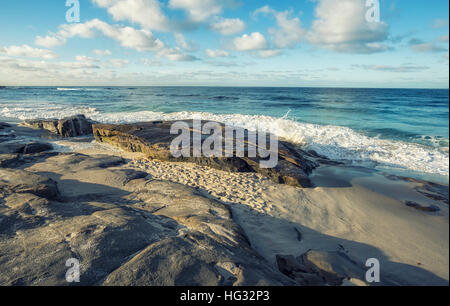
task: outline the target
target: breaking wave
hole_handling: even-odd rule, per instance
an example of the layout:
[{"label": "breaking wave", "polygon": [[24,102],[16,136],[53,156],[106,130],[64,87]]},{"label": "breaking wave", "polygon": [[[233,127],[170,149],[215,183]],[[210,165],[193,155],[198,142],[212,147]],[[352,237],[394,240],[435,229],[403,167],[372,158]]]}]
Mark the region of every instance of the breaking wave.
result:
[{"label": "breaking wave", "polygon": [[159,120],[183,120],[192,118],[200,115],[203,120],[213,120],[252,130],[265,130],[292,142],[303,145],[307,149],[312,150],[333,160],[343,161],[372,168],[379,167],[414,171],[449,176],[449,156],[448,147],[432,147],[414,143],[370,137],[347,127],[326,125],[319,125],[299,122],[291,119],[287,116],[280,118],[265,116],[259,116],[236,114],[222,114],[187,112],[166,113],[147,111],[135,112],[103,113],[91,107],[70,107],[43,103],[33,105],[33,108],[21,107],[5,107],[0,110],[0,117],[16,118],[20,120],[42,118],[60,118],[78,114],[83,114],[96,121],[104,123],[129,123]]}]

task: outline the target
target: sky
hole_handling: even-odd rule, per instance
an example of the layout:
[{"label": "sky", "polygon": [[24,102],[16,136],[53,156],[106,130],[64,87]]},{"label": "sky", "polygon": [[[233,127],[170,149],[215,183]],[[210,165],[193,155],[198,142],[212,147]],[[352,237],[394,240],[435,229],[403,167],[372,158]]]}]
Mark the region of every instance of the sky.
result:
[{"label": "sky", "polygon": [[0,85],[13,86],[129,86],[254,86],[444,88],[449,88],[449,0],[178,0],[35,0],[1,1],[0,10]]}]

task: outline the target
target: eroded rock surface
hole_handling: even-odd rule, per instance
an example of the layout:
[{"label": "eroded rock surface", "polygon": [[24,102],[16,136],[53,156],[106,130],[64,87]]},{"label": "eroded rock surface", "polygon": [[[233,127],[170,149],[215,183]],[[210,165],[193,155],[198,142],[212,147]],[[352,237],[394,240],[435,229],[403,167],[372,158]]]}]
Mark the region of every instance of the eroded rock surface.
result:
[{"label": "eroded rock surface", "polygon": [[276,257],[279,270],[284,274],[294,280],[300,285],[319,286],[329,285],[332,286],[339,286],[343,285],[345,281],[355,281],[359,284],[364,284],[366,271],[362,263],[357,262],[341,251],[329,252],[311,250],[298,257],[278,255]]},{"label": "eroded rock surface", "polygon": [[3,144],[1,148],[0,149],[0,154],[33,154],[40,153],[53,150],[53,146],[51,144],[39,142],[34,142],[30,143],[13,143]]},{"label": "eroded rock surface", "polygon": [[79,259],[81,266],[81,285],[291,285],[295,282],[273,268],[252,249],[243,230],[234,222],[228,207],[202,195],[197,190],[173,183],[153,180],[147,173],[128,168],[123,158],[108,156],[88,156],[73,153],[30,157],[19,169],[0,169],[0,285],[70,285],[65,278],[67,270],[66,261],[72,258]]},{"label": "eroded rock surface", "polygon": [[[283,141],[279,141],[279,157],[277,167],[267,169],[262,167],[260,162],[264,159],[258,155],[256,158],[248,157],[248,138],[244,139],[246,151],[245,157],[237,157],[235,150],[232,157],[184,157],[174,158],[170,151],[170,146],[172,142],[178,135],[171,135],[170,131],[171,127],[174,122],[150,122],[145,123],[122,125],[113,125],[97,124],[93,125],[93,129],[94,135],[97,141],[112,144],[130,152],[141,152],[146,154],[149,158],[163,161],[184,162],[192,162],[200,165],[222,170],[234,172],[255,172],[263,174],[280,184],[286,184],[298,187],[311,187],[312,184],[308,176],[317,165],[316,163],[306,158],[308,154],[290,143]],[[192,133],[192,122],[186,121],[191,126],[190,131]],[[210,135],[203,135],[202,139],[203,141]],[[252,144],[254,146],[258,147],[258,145]]]},{"label": "eroded rock surface", "polygon": [[42,197],[50,199],[55,199],[58,195],[58,191],[56,182],[49,178],[26,171],[22,170],[12,169],[0,169],[0,192],[3,194],[31,194]]},{"label": "eroded rock surface", "polygon": [[61,119],[34,120],[27,120],[22,123],[22,125],[36,129],[41,129],[46,130],[57,135],[65,137],[74,137],[79,136],[88,135],[92,134],[92,125],[94,122],[83,115],[79,115]]}]

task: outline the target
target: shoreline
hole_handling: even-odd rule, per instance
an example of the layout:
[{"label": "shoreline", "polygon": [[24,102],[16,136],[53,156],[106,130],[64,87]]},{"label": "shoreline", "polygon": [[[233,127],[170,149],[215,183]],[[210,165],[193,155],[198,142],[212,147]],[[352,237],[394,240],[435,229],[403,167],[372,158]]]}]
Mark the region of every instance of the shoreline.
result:
[{"label": "shoreline", "polygon": [[[402,177],[411,178],[443,185],[449,186],[449,175],[445,175],[434,173],[429,173],[411,169],[404,169],[397,167],[391,167],[376,165],[375,168],[368,166],[370,165],[356,164],[352,164],[352,162],[348,160],[340,160],[339,163],[344,163],[349,167],[362,168],[381,173],[387,176],[392,175]],[[24,120],[9,118],[0,118],[0,122],[4,122],[12,125],[18,127]],[[49,141],[55,141],[57,142],[60,137],[55,137],[52,135],[47,133],[44,137],[50,138]],[[144,122],[139,121],[135,123],[126,122],[128,123],[110,123],[113,124],[123,125],[144,123]],[[283,137],[279,137],[279,141],[285,141],[290,143],[294,143],[292,141]],[[83,142],[82,137],[78,137],[80,142]],[[300,144],[295,143],[296,146],[304,146]],[[324,157],[332,161],[334,160],[332,158]],[[410,143],[416,145],[420,145],[417,143]],[[71,147],[74,148],[75,144]],[[316,154],[314,150],[311,150]],[[65,149],[61,147],[63,150]]]},{"label": "shoreline", "polygon": [[[44,169],[53,167],[52,172],[64,174],[64,169],[50,160],[58,160],[81,154],[90,158],[103,158],[107,156],[124,158],[127,162],[119,168],[147,173],[149,181],[169,182],[193,188],[204,198],[219,202],[231,210],[233,219],[244,231],[253,249],[264,258],[270,268],[277,271],[277,255],[290,255],[297,257],[311,249],[329,252],[340,251],[363,263],[369,258],[379,258],[383,274],[392,284],[415,285],[448,285],[449,249],[448,228],[448,205],[430,198],[419,192],[423,182],[396,177],[386,177],[379,172],[362,168],[337,165],[321,165],[310,177],[316,187],[304,189],[278,184],[256,173],[231,173],[187,163],[177,163],[148,160],[142,154],[124,152],[113,147],[90,142],[90,137],[84,139],[63,139],[56,142],[69,148],[68,152],[58,153],[33,165],[18,166],[24,170],[42,174]],[[106,181],[99,169],[91,171],[89,177],[69,177],[81,182],[94,180],[98,184],[104,185]],[[38,138],[44,142],[46,133],[22,127],[13,127],[17,134]],[[437,207],[439,211],[429,212],[405,204],[413,202],[423,207]],[[55,180],[63,184],[65,180],[53,175]],[[85,144],[85,148],[78,141]]]}]

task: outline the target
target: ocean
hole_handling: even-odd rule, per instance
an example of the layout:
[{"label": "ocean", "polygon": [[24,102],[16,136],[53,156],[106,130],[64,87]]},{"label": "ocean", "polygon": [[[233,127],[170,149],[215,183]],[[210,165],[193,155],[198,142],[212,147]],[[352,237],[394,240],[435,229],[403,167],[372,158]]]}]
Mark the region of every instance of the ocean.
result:
[{"label": "ocean", "polygon": [[449,90],[425,89],[371,89],[303,88],[155,87],[8,87],[0,89],[0,121],[15,122],[27,119],[46,118],[60,118],[81,113],[94,120],[105,123],[127,123],[160,120],[190,119],[198,113],[206,120],[214,120],[250,129],[264,129],[293,142],[298,143],[326,157],[353,165],[377,169],[391,173],[448,182],[449,168]]}]

